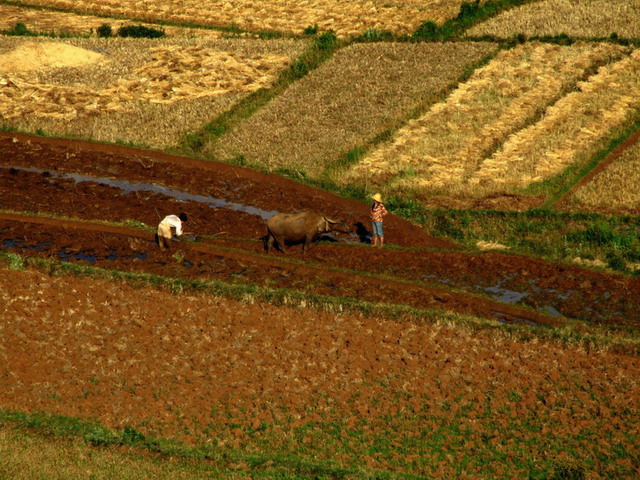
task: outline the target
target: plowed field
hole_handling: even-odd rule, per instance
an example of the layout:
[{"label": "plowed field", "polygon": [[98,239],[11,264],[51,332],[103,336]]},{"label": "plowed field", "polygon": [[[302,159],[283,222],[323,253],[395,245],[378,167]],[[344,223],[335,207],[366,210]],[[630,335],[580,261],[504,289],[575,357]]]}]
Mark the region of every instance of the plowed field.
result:
[{"label": "plowed field", "polygon": [[[157,434],[244,451],[292,454],[363,470],[410,473],[438,478],[458,478],[462,471],[489,478],[568,468],[587,457],[589,468],[605,477],[628,476],[637,470],[638,356],[563,347],[541,341],[523,342],[512,339],[507,331],[454,329],[442,323],[428,324],[371,317],[358,313],[333,313],[259,303],[248,304],[193,292],[175,296],[150,287],[134,287],[121,281],[49,276],[36,270],[13,272],[3,267],[0,271],[2,318],[0,325],[0,408],[88,417],[114,429],[130,425],[147,434]],[[617,329],[636,329],[638,321],[639,280],[497,252],[475,253],[426,234],[419,227],[391,214],[384,223],[389,247],[382,250],[369,247],[368,206],[277,177],[242,168],[124,147],[5,133],[0,138],[0,249],[15,253],[132,272],[278,288],[306,294],[477,315],[498,321],[553,329],[580,320]],[[264,221],[276,212],[310,208],[341,220],[341,229],[303,255],[298,245],[286,252],[263,253]],[[164,215],[183,211],[189,214],[188,234],[164,253],[152,242],[156,223]]]},{"label": "plowed field", "polygon": [[[336,197],[281,178],[229,165],[205,162],[141,150],[65,140],[39,139],[7,134],[0,139],[0,186],[2,193],[0,208],[13,213],[0,215],[0,246],[25,255],[36,255],[112,268],[184,278],[223,279],[323,295],[353,297],[374,302],[401,304],[422,308],[440,308],[509,321],[519,320],[541,324],[562,324],[565,317],[613,325],[638,325],[640,315],[634,300],[640,292],[640,281],[569,266],[560,266],[537,260],[497,252],[465,253],[449,242],[428,236],[418,227],[393,215],[385,222],[387,242],[403,249],[374,250],[368,247],[370,225],[365,204]],[[311,209],[341,220],[340,230],[302,257],[300,246],[292,246],[286,255],[276,252],[265,256],[261,239],[265,232],[265,219],[279,211],[289,212]],[[172,255],[158,251],[152,239],[159,218],[182,211],[190,216],[189,230],[194,233],[175,245]],[[143,222],[149,229],[108,226],[104,222]],[[64,218],[47,218],[29,215],[36,212]]]}]

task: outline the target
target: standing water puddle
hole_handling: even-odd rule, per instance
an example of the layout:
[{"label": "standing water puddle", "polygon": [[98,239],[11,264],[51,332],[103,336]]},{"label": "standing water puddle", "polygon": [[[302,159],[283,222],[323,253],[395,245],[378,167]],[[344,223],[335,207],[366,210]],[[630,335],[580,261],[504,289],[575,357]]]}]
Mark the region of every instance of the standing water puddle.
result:
[{"label": "standing water puddle", "polygon": [[49,175],[55,178],[64,178],[73,179],[76,183],[91,182],[102,184],[121,189],[124,193],[139,192],[145,191],[168,196],[174,198],[179,201],[190,201],[207,204],[212,208],[223,208],[245,212],[252,215],[256,215],[266,220],[276,215],[279,211],[268,211],[234,202],[202,195],[194,194],[156,184],[141,182],[133,182],[103,177],[95,177],[73,173],[58,173],[40,169],[33,167],[19,167],[2,165],[0,168],[31,172]]}]

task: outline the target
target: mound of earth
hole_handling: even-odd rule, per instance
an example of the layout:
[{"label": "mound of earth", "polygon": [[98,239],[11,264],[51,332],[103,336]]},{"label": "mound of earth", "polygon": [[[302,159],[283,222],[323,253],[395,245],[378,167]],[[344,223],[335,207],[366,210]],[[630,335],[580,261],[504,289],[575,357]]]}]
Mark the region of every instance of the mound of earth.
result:
[{"label": "mound of earth", "polygon": [[104,55],[97,52],[58,42],[29,42],[20,45],[14,49],[4,54],[0,55],[0,74],[17,73],[28,71],[52,68],[69,67],[76,67],[98,62],[104,60]]}]

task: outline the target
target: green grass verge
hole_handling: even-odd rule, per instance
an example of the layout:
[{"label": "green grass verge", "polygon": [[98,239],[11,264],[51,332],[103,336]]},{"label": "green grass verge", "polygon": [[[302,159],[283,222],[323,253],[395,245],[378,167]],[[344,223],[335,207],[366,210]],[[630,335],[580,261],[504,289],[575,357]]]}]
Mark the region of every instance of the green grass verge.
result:
[{"label": "green grass verge", "polygon": [[634,329],[595,325],[574,320],[562,327],[539,326],[535,328],[523,325],[507,325],[491,319],[439,310],[413,307],[401,304],[375,303],[349,297],[319,295],[297,290],[261,286],[245,283],[234,283],[217,280],[181,279],[152,274],[99,268],[94,266],[33,257],[24,257],[0,250],[0,263],[17,270],[33,267],[49,275],[71,275],[109,280],[120,280],[137,287],[151,287],[167,290],[174,294],[181,294],[189,292],[202,292],[243,302],[265,302],[273,305],[301,307],[334,313],[358,313],[367,317],[389,319],[400,322],[426,323],[471,330],[490,330],[495,335],[504,335],[512,339],[525,342],[543,340],[557,343],[563,346],[579,346],[586,349],[609,349],[629,354],[640,354],[640,334]]},{"label": "green grass verge", "polygon": [[[280,73],[273,86],[268,89],[263,88],[245,97],[230,109],[221,115],[212,122],[206,125],[199,131],[187,134],[175,149],[169,149],[170,153],[186,155],[203,159],[201,152],[204,146],[215,141],[240,121],[250,116],[256,111],[285,90],[291,84],[318,67],[332,56],[335,51],[343,45],[331,30],[314,36],[309,48],[300,57],[293,61],[289,68]],[[244,165],[243,159],[238,159],[237,164]]]}]

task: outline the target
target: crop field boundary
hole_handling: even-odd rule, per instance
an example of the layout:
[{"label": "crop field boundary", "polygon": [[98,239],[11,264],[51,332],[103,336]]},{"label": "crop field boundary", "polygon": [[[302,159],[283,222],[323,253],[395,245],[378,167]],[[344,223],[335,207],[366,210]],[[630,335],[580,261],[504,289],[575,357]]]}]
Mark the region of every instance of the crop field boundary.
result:
[{"label": "crop field boundary", "polygon": [[560,209],[574,193],[579,188],[605,169],[625,152],[629,148],[640,140],[640,118],[633,123],[624,134],[611,141],[608,147],[596,155],[594,159],[577,172],[575,176],[565,184],[564,188],[560,189],[555,195],[551,197],[545,205],[546,208]]},{"label": "crop field boundary", "polygon": [[[393,137],[394,133],[410,121],[423,115],[435,104],[443,100],[462,83],[469,79],[475,70],[482,67],[491,61],[504,47],[499,45],[495,50],[468,66],[460,76],[440,91],[434,94],[426,101],[411,110],[391,128],[377,135],[365,144],[344,153],[338,158],[326,166],[317,180],[305,176],[301,176],[309,185],[325,189],[345,196],[349,196],[363,188],[355,183],[350,183],[342,187],[337,180],[344,171],[346,171],[363,158],[373,149],[385,141]],[[285,177],[290,173],[285,171],[277,171]],[[358,198],[363,197],[365,192],[359,192]],[[300,175],[292,175],[293,178],[300,178]],[[254,168],[261,168],[257,164]]]},{"label": "crop field boundary", "polygon": [[[436,298],[452,296],[464,302],[464,299],[472,299],[486,308],[509,317],[526,318],[540,325],[565,326],[566,320],[545,315],[527,308],[507,304],[471,293],[455,290],[387,276],[367,273],[365,277],[376,280],[382,284],[395,285],[400,287],[410,285],[428,292]],[[140,233],[131,228],[45,217],[36,217],[13,214],[0,214],[0,219],[29,223],[61,226],[67,228],[115,234],[131,237],[141,238]],[[300,293],[286,290],[280,294],[278,289],[267,289],[265,293],[261,293],[264,287],[244,285],[232,286],[216,281],[213,285],[223,286],[223,291],[230,287],[233,292],[237,289],[250,295],[254,295],[270,297],[274,294],[281,299],[302,295],[303,303],[310,301],[322,305],[329,305],[332,310],[336,307],[340,312],[345,304],[358,305],[362,301],[355,299],[330,297]],[[239,259],[252,262],[259,265],[272,266],[291,262],[281,260],[272,256],[258,255],[248,252],[222,248],[210,244],[202,245],[190,242],[184,244],[183,248],[207,254],[214,254],[229,258]],[[363,276],[363,272],[334,268],[327,268],[319,265],[299,264],[298,268],[302,268],[320,273],[330,272],[346,279]],[[365,301],[363,309],[369,310],[375,306]],[[194,281],[193,286],[200,285],[199,281]],[[410,313],[416,307],[407,307]],[[203,284],[208,289],[209,280]],[[404,311],[405,306],[399,306],[400,311]],[[433,309],[433,315],[440,311]],[[182,288],[182,281],[178,284]]]},{"label": "crop field boundary", "polygon": [[[338,40],[330,31],[317,37],[304,53],[298,59],[293,61],[291,66],[280,74],[272,87],[268,89],[263,88],[242,99],[212,122],[205,125],[198,132],[187,134],[175,149],[170,152],[177,153],[207,159],[199,152],[208,143],[212,143],[235,124],[248,117],[282,92],[295,81],[317,68],[331,57],[340,45]],[[239,160],[236,164],[243,165],[243,161]]]}]

